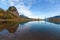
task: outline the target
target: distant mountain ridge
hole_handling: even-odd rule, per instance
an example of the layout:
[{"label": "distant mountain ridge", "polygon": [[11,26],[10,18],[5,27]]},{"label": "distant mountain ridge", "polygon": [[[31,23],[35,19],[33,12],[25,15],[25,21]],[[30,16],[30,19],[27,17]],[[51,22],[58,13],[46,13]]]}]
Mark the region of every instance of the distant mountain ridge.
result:
[{"label": "distant mountain ridge", "polygon": [[60,25],[60,15],[52,17],[50,17],[45,19],[45,21],[47,21],[55,23],[59,23]]},{"label": "distant mountain ridge", "polygon": [[60,18],[60,15],[57,16],[51,17],[49,18]]}]

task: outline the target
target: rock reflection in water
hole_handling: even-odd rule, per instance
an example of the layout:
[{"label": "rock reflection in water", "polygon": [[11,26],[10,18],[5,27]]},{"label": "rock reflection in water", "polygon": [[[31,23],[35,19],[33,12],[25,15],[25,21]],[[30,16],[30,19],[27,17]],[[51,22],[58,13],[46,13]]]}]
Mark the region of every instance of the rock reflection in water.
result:
[{"label": "rock reflection in water", "polygon": [[[24,22],[19,24],[19,23],[5,22],[0,23],[0,40],[60,40],[60,26],[59,24],[57,28],[57,25],[52,23],[46,22],[46,24],[44,20],[44,22],[27,22],[29,23]],[[8,32],[4,31],[5,29],[9,31]],[[5,33],[4,34],[4,32],[5,32]]]},{"label": "rock reflection in water", "polygon": [[17,29],[19,25],[18,23],[8,22],[0,22],[0,32],[4,30],[4,29],[8,30],[8,32],[12,33],[16,32]]}]

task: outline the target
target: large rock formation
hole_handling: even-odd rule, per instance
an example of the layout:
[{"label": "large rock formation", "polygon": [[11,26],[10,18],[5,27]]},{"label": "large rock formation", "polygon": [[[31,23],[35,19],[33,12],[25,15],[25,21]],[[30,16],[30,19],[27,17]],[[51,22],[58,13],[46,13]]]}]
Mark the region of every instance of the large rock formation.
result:
[{"label": "large rock formation", "polygon": [[1,7],[0,10],[0,17],[1,19],[5,19],[6,16],[6,19],[8,15],[7,15],[6,11],[4,11]]},{"label": "large rock formation", "polygon": [[18,11],[17,11],[16,7],[12,6],[10,7],[9,7],[7,11],[11,12],[13,15],[18,17],[19,15]]},{"label": "large rock formation", "polygon": [[16,8],[17,7],[11,6],[11,8],[10,6],[6,12],[4,9],[0,8],[0,19],[10,19],[15,18],[19,18],[19,14]]}]

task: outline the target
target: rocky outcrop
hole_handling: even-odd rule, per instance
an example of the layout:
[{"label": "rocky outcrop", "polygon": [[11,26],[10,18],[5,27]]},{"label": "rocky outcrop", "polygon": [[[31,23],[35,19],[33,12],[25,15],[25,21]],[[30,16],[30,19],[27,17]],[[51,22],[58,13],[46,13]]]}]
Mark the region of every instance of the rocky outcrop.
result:
[{"label": "rocky outcrop", "polygon": [[9,10],[5,10],[1,8],[0,9],[0,19],[8,19],[19,18],[19,14],[16,8],[17,7],[12,6],[7,9]]},{"label": "rocky outcrop", "polygon": [[8,11],[15,16],[17,16],[18,18],[19,14],[16,8],[17,7],[12,6],[10,7],[9,7],[7,11]]},{"label": "rocky outcrop", "polygon": [[3,11],[5,11],[1,8],[0,7],[0,12]]}]

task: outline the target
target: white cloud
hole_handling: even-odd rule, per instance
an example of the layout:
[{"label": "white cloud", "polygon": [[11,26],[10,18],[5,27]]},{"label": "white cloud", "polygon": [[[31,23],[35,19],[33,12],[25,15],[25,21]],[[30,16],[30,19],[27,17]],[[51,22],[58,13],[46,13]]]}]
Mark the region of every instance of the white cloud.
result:
[{"label": "white cloud", "polygon": [[0,0],[0,2],[5,2],[7,0]]},{"label": "white cloud", "polygon": [[9,1],[9,5],[11,6],[15,5],[14,1],[10,0]]},{"label": "white cloud", "polygon": [[15,6],[17,9],[20,15],[21,13],[29,17],[35,17],[30,15],[32,15],[32,14],[31,10],[30,10],[32,6],[32,4],[36,3],[37,0],[0,0],[1,3],[5,5],[11,6]]},{"label": "white cloud", "polygon": [[51,3],[52,4],[59,3],[60,0],[44,0]]},{"label": "white cloud", "polygon": [[21,13],[27,16],[30,16],[31,14],[30,10],[26,7],[23,5],[16,5],[16,7],[19,13]]},{"label": "white cloud", "polygon": [[15,0],[15,2],[19,2],[19,0]]},{"label": "white cloud", "polygon": [[[15,6],[17,9],[20,15],[22,12],[24,15],[29,16],[31,15],[31,13],[30,9],[32,5],[32,0],[0,0],[1,3],[5,5],[7,4],[9,6]],[[28,6],[25,5],[26,3],[27,5]]]},{"label": "white cloud", "polygon": [[7,5],[7,4],[6,0],[0,0],[0,4],[1,3],[5,5]]},{"label": "white cloud", "polygon": [[7,5],[11,6],[15,5],[14,1],[12,0],[0,0],[0,1],[3,5]]}]

